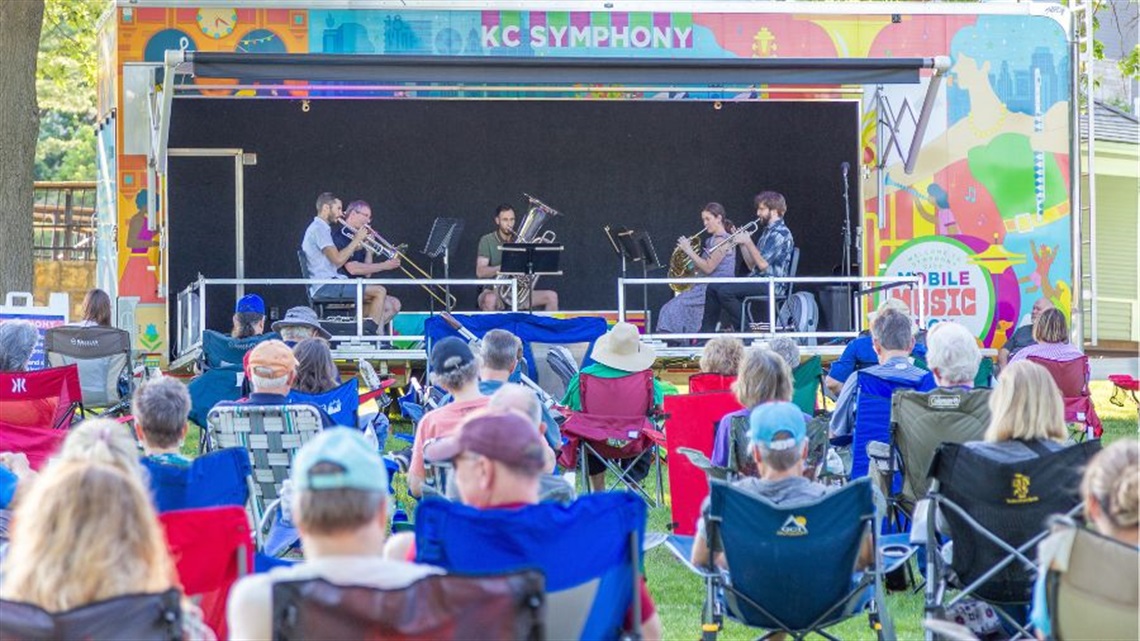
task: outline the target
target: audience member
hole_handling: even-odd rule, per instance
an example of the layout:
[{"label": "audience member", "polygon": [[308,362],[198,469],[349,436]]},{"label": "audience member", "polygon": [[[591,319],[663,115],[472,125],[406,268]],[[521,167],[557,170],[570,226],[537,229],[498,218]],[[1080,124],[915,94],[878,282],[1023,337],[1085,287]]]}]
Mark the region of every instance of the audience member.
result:
[{"label": "audience member", "polygon": [[773,351],[760,347],[752,347],[746,350],[735,381],[732,386],[732,390],[743,409],[728,413],[719,421],[715,435],[711,460],[714,466],[728,467],[730,462],[730,448],[737,447],[739,472],[746,475],[755,475],[756,469],[750,458],[738,455],[743,451],[743,434],[734,434],[734,423],[749,416],[753,408],[765,403],[791,400],[793,392],[791,372],[784,360]]},{"label": "audience member", "polygon": [[799,346],[794,339],[786,337],[777,337],[768,341],[767,348],[781,356],[788,365],[790,370],[794,372],[800,364],[800,353]]},{"label": "audience member", "polygon": [[[1032,358],[1061,362],[1065,362],[1081,358],[1085,355],[1080,349],[1070,344],[1067,324],[1064,314],[1056,308],[1050,308],[1041,312],[1033,326],[1033,336],[1035,344],[1024,347],[1011,357],[1009,362],[1013,363]],[[1089,370],[1086,363],[1086,381],[1089,376]]]},{"label": "audience member", "polygon": [[934,324],[927,335],[927,363],[938,387],[973,389],[982,356],[976,339],[964,326],[952,321],[944,321]]},{"label": "audience member", "polygon": [[271,329],[279,334],[284,342],[291,347],[308,338],[318,337],[327,340],[331,339],[331,334],[321,326],[316,312],[307,306],[298,306],[290,308],[282,319],[272,323]]},{"label": "audience member", "polygon": [[328,342],[321,338],[304,338],[293,347],[293,353],[297,361],[296,376],[291,387],[295,390],[306,394],[319,395],[339,387],[339,372],[332,356]]},{"label": "audience member", "polygon": [[[535,393],[523,385],[509,383],[501,386],[491,396],[488,407],[500,411],[517,411],[529,418],[541,434],[544,427],[543,419],[544,408]],[[552,473],[556,464],[555,452],[549,446],[544,453],[545,463],[544,472]]]},{"label": "audience member", "polygon": [[113,419],[101,418],[93,418],[84,421],[70,430],[62,445],[58,458],[67,461],[87,461],[115,467],[122,470],[136,478],[143,479],[143,469],[139,459],[139,446],[129,427]]},{"label": "audience member", "polygon": [[[492,395],[509,382],[512,376],[520,365],[523,346],[521,340],[509,331],[498,329],[487,331],[481,340],[481,364],[479,390],[483,395]],[[557,452],[562,445],[559,425],[547,408],[539,401],[543,435],[553,452]],[[538,391],[526,388],[538,400]]]},{"label": "audience member", "polygon": [[860,387],[857,380],[863,372],[896,380],[904,380],[918,384],[931,374],[912,364],[909,358],[914,346],[914,333],[912,320],[907,314],[888,308],[878,314],[872,324],[871,335],[873,348],[878,357],[878,365],[868,367],[847,378],[840,393],[830,424],[830,432],[833,437],[853,435]]},{"label": "audience member", "polygon": [[1062,449],[1067,438],[1063,401],[1059,390],[1048,371],[1044,367],[1030,361],[1014,361],[1007,366],[990,397],[991,422],[985,434],[985,441],[989,443],[1017,442],[1023,448],[1026,441],[1036,441],[1048,444],[1054,450]]},{"label": "audience member", "polygon": [[711,373],[726,376],[735,376],[744,357],[744,345],[740,339],[727,336],[718,336],[711,339],[705,344],[700,357],[699,364],[701,373]]},{"label": "audience member", "polygon": [[[430,444],[424,456],[435,462],[451,462],[458,495],[464,504],[480,509],[514,509],[538,503],[544,464],[544,444],[531,422],[520,413],[512,411],[502,412],[485,411],[468,417],[454,434]],[[661,639],[661,622],[646,586],[643,582],[640,589],[642,621],[642,639]],[[389,558],[414,558],[414,539],[403,535],[384,551]]]},{"label": "audience member", "polygon": [[[572,410],[581,412],[580,376],[585,375],[606,379],[618,379],[649,370],[656,360],[655,350],[649,345],[641,343],[638,330],[634,325],[624,322],[618,322],[604,335],[597,339],[590,355],[594,362],[580,370],[569,382],[562,404]],[[602,460],[591,453],[586,456],[591,487],[595,491],[605,491],[605,466]],[[626,471],[626,479],[638,483],[648,475],[651,463],[649,456],[642,456]],[[653,408],[661,407],[664,395],[664,385],[653,377]]]},{"label": "audience member", "polygon": [[413,496],[421,496],[426,474],[423,455],[424,445],[430,440],[451,434],[468,414],[486,406],[490,399],[481,393],[478,384],[479,361],[465,341],[452,337],[447,337],[434,344],[429,357],[431,382],[453,396],[455,401],[428,412],[422,418],[415,432],[415,438],[412,448],[412,456],[407,473],[408,489]]},{"label": "audience member", "polygon": [[[859,370],[879,364],[879,358],[874,346],[870,330],[865,330],[856,338],[847,345],[839,359],[832,363],[825,379],[825,386],[831,394],[838,395],[849,377]],[[877,310],[869,315],[869,321],[873,326],[876,316],[888,310],[893,310],[910,316],[910,309],[903,300],[893,297],[889,297],[881,303]]]},{"label": "audience member", "polygon": [[[247,353],[245,360],[245,372],[253,391],[248,397],[235,401],[222,401],[214,407],[224,407],[237,405],[262,406],[307,405],[307,403],[297,403],[288,400],[287,395],[296,379],[298,362],[291,349],[279,340],[271,339],[259,343]],[[329,427],[335,424],[321,408],[313,406],[320,414],[323,426]]]},{"label": "audience member", "polygon": [[[72,460],[55,462],[45,467],[15,511],[9,552],[4,562],[0,598],[30,603],[51,612],[64,611],[122,596],[162,592],[179,586],[175,568],[148,492],[137,476],[101,462]],[[215,635],[202,621],[200,610],[183,599],[182,635],[186,639],[215,639]]]},{"label": "audience member", "polygon": [[[804,476],[804,466],[808,445],[806,423],[802,411],[792,403],[785,401],[773,401],[759,404],[749,413],[749,449],[759,477],[743,476],[733,481],[734,485],[761,496],[778,505],[810,502],[823,496],[827,491],[826,486],[814,483]],[[710,509],[707,497],[702,506],[691,556],[692,562],[698,566],[708,565],[710,552],[705,529],[705,517]],[[716,562],[720,567],[728,568],[722,552],[717,555]]]},{"label": "audience member", "polygon": [[[1101,534],[1133,547],[1140,547],[1140,442],[1133,438],[1125,438],[1114,443],[1097,454],[1086,469],[1081,487],[1086,522]],[[1040,639],[1053,638],[1046,594],[1047,568],[1042,567],[1038,573],[1033,593],[1031,621]],[[1051,556],[1044,553],[1054,544],[1048,538],[1039,545],[1040,557]],[[1124,567],[1119,572],[1135,574],[1136,568]],[[1087,630],[1089,638],[1097,638],[1097,629]]]},{"label": "audience member", "polygon": [[24,320],[8,320],[0,324],[0,372],[16,372],[25,371],[38,340],[38,333],[34,324]]},{"label": "audience member", "polygon": [[143,447],[144,455],[160,463],[182,467],[190,467],[191,461],[181,453],[181,447],[186,436],[188,427],[188,416],[191,406],[190,397],[186,386],[174,378],[164,376],[149,380],[138,388],[132,397],[132,413],[134,417],[135,431]]},{"label": "audience member", "polygon": [[231,332],[231,337],[239,339],[246,338],[264,333],[265,313],[265,307],[263,299],[258,294],[247,294],[237,301],[233,318],[233,326]]},{"label": "audience member", "polygon": [[388,524],[388,480],[384,463],[377,452],[359,432],[348,428],[335,428],[324,431],[297,452],[291,473],[293,516],[300,533],[305,561],[296,565],[242,578],[232,589],[227,606],[227,620],[231,639],[272,639],[272,585],[277,582],[321,578],[335,584],[370,586],[385,589],[400,589],[428,575],[440,573],[437,568],[382,558]]},{"label": "audience member", "polygon": [[[19,452],[0,452],[0,511],[10,510],[16,503],[19,498],[37,475],[31,468],[26,454]],[[0,526],[0,542],[7,541],[6,528]]]},{"label": "audience member", "polygon": [[1032,306],[1029,323],[1016,328],[1005,344],[999,350],[997,356],[997,363],[999,370],[1007,365],[1011,357],[1024,348],[1036,343],[1033,337],[1034,326],[1041,313],[1048,309],[1053,309],[1053,304],[1049,299],[1043,296],[1036,300]]},{"label": "audience member", "polygon": [[80,327],[112,327],[112,310],[110,296],[101,289],[95,288],[87,291],[82,304],[82,320],[75,324]]}]

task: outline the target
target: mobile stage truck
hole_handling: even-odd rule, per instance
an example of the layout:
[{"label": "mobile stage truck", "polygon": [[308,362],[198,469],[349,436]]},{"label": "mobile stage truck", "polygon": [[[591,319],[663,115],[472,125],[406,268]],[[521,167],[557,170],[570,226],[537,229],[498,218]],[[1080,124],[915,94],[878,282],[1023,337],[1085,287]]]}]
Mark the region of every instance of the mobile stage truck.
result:
[{"label": "mobile stage truck", "polygon": [[[546,223],[564,247],[560,277],[543,277],[543,287],[558,289],[563,309],[613,310],[621,263],[601,231],[608,225],[649,231],[664,248],[698,228],[703,204],[719,200],[738,224],[752,219],[754,193],[770,188],[787,196],[787,221],[801,250],[799,276],[857,275],[918,280],[924,287],[896,288],[857,298],[856,309],[866,313],[881,296],[905,296],[925,323],[951,318],[968,326],[988,348],[999,348],[1040,296],[1069,313],[1080,299],[1080,224],[1075,192],[1073,18],[1061,5],[1030,3],[562,2],[212,1],[120,0],[109,10],[99,33],[99,284],[118,299],[120,325],[133,329],[137,349],[175,358],[193,341],[179,336],[177,295],[203,277],[245,280],[244,290],[263,293],[273,314],[306,301],[302,286],[270,286],[262,281],[299,278],[297,251],[321,191],[372,203],[374,227],[418,257],[436,217],[458,218],[465,226],[449,256],[451,278],[471,278],[478,236],[492,230],[496,204],[507,202],[523,216],[527,191],[562,212]],[[212,287],[208,310],[194,309],[206,326],[224,330],[239,286]],[[416,287],[392,285],[408,311],[430,309]],[[823,319],[834,331],[850,331],[842,303]],[[459,309],[474,309],[475,288],[455,286]],[[643,293],[651,311],[667,299],[668,289],[655,286]],[[182,333],[202,330],[183,319]],[[423,260],[438,277],[439,260]]]}]

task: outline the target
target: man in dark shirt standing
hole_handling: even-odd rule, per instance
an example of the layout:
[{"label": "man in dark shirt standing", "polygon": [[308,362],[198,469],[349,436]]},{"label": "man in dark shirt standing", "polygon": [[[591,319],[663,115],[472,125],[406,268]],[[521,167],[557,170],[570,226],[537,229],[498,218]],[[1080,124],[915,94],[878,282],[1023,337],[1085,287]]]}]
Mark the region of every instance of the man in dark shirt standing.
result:
[{"label": "man in dark shirt standing", "polygon": [[[783,195],[772,191],[765,191],[755,196],[756,214],[763,228],[757,240],[746,234],[735,236],[735,241],[741,248],[745,262],[751,270],[750,276],[784,277],[789,274],[794,246],[794,237],[784,222],[786,211],[786,201]],[[763,294],[768,290],[762,285],[754,283],[711,284],[706,289],[704,313],[700,332],[705,333],[714,331],[723,311],[737,331],[742,331],[741,307],[744,297]],[[787,288],[787,283],[777,283],[775,291],[779,294]]]}]

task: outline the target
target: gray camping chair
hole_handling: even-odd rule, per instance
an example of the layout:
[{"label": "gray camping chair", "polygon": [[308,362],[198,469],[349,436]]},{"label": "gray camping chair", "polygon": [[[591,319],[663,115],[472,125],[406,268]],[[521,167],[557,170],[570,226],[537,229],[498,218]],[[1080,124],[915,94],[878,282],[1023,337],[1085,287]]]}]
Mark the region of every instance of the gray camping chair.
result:
[{"label": "gray camping chair", "polygon": [[49,365],[54,368],[74,363],[78,367],[84,409],[105,408],[104,414],[127,410],[133,385],[131,370],[131,341],[128,331],[109,327],[96,327],[60,326],[45,331],[44,347]]},{"label": "gray camping chair", "polygon": [[304,444],[316,436],[322,430],[322,421],[318,408],[307,405],[269,406],[217,406],[209,412],[207,437],[218,447],[241,447],[249,453],[253,474],[247,478],[250,485],[250,509],[254,521],[259,545],[264,542],[263,531],[270,504],[279,499],[282,484],[289,476],[294,455]]}]

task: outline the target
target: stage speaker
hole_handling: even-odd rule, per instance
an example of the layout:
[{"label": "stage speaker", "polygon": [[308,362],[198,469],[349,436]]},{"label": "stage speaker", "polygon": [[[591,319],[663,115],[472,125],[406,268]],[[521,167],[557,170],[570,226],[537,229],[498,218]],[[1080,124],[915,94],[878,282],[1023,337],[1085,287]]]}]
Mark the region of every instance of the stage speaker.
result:
[{"label": "stage speaker", "polygon": [[824,287],[820,293],[821,304],[821,331],[849,331],[853,329],[849,289],[845,286],[833,286]]}]

